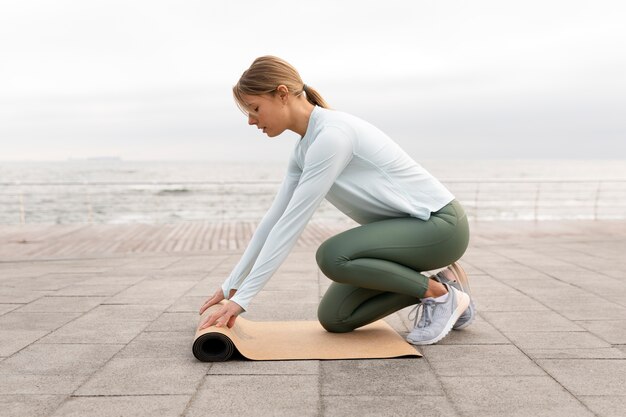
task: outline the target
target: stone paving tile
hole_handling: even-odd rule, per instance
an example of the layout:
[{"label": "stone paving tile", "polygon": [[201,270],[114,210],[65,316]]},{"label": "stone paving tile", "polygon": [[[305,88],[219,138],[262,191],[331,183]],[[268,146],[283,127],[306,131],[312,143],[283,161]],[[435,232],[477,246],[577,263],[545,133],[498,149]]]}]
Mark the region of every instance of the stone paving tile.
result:
[{"label": "stone paving tile", "polygon": [[592,411],[603,417],[624,417],[624,410],[626,410],[626,396],[578,396],[579,399]]},{"label": "stone paving tile", "polygon": [[172,358],[189,359],[193,357],[191,348],[193,341],[193,333],[185,332],[145,332],[140,334],[124,347],[116,356],[116,358]]},{"label": "stone paving tile", "polygon": [[196,390],[198,384],[206,373],[208,365],[204,363],[199,363],[192,355],[189,347],[189,358],[167,358],[167,360],[158,360],[154,358],[116,357],[110,360],[76,391],[73,395],[148,395],[161,394],[165,395],[178,394],[193,394]]},{"label": "stone paving tile", "polygon": [[518,290],[490,277],[482,276],[474,277],[470,276],[470,284],[473,290],[472,296],[477,307],[481,312],[488,311],[545,311],[549,308]]},{"label": "stone paving tile", "polygon": [[0,356],[9,356],[36,341],[50,332],[47,330],[3,330],[0,334]]},{"label": "stone paving tile", "polygon": [[50,417],[118,417],[122,416],[143,417],[177,417],[182,415],[191,396],[189,395],[148,395],[144,396],[104,396],[88,397],[74,396],[67,399]]},{"label": "stone paving tile", "polygon": [[544,371],[531,361],[516,346],[506,345],[433,345],[429,346],[421,346],[420,349],[437,375],[444,376],[476,376],[539,375],[545,375]]},{"label": "stone paving tile", "polygon": [[43,297],[24,306],[17,310],[20,312],[85,312],[90,310],[98,305],[107,298],[103,297],[83,297],[53,296],[49,295]]},{"label": "stone paving tile", "polygon": [[[322,395],[357,395],[384,396],[395,395],[408,396],[418,394],[423,395],[433,395],[440,396],[444,394],[436,376],[425,360],[421,358],[400,358],[389,360],[352,360],[322,361],[320,371]],[[396,381],[402,381],[401,385]]]},{"label": "stone paving tile", "polygon": [[442,383],[450,400],[463,416],[514,416],[525,417],[529,416],[538,417],[542,416],[551,417],[589,417],[595,415],[549,376],[531,376],[485,377],[475,376],[473,377],[441,377]]},{"label": "stone paving tile", "polygon": [[81,282],[82,285],[121,285],[130,286],[135,284],[145,279],[146,277],[146,272],[142,270],[140,275],[134,275],[126,273],[117,273],[113,274],[109,273],[106,273],[92,277]]},{"label": "stone paving tile", "polygon": [[604,300],[595,299],[585,301],[584,305],[571,305],[557,309],[562,315],[570,320],[577,321],[598,320],[603,321],[617,318],[626,317],[626,307]]},{"label": "stone paving tile", "polygon": [[65,395],[25,395],[21,394],[11,395],[4,395],[4,392],[0,397],[0,416],[5,417],[14,417],[47,416],[58,407],[61,402],[65,399]]},{"label": "stone paving tile", "polygon": [[619,349],[614,348],[579,348],[541,349],[524,349],[524,351],[531,359],[626,359],[626,355]]},{"label": "stone paving tile", "polygon": [[43,291],[55,291],[73,284],[79,283],[87,277],[83,274],[79,273],[46,273],[48,274],[39,275],[35,277],[25,278],[19,277],[6,280],[3,280],[2,285],[4,285],[24,290]]},{"label": "stone paving tile", "polygon": [[98,306],[81,317],[83,319],[88,319],[96,321],[124,322],[133,321],[151,322],[158,318],[166,308],[167,304],[156,305],[142,304],[138,305],[128,304],[108,304],[107,300],[107,304],[103,304]]},{"label": "stone paving tile", "polygon": [[33,344],[8,358],[0,366],[0,373],[5,374],[16,373],[47,375],[65,374],[88,375],[108,360],[121,349],[122,345],[80,344],[57,344],[53,345],[39,344]]},{"label": "stone paving tile", "polygon": [[626,344],[626,320],[605,320],[603,321],[577,321],[576,323],[590,332],[612,344]]},{"label": "stone paving tile", "polygon": [[113,344],[127,343],[144,330],[147,326],[149,322],[135,321],[122,322],[103,320],[98,320],[91,317],[82,317],[58,329],[41,339],[39,343],[48,344],[71,343],[90,343]]},{"label": "stone paving tile", "polygon": [[588,332],[508,332],[507,335],[511,340],[515,344],[523,350],[530,349],[561,349],[584,348],[609,348],[612,346],[605,341]]},{"label": "stone paving tile", "polygon": [[414,395],[408,396],[323,396],[322,401],[323,415],[329,417],[353,417],[357,415],[361,417],[369,416],[373,417],[388,416],[413,416],[424,415],[436,417],[450,417],[458,415],[449,401],[445,396],[427,396],[416,393]]},{"label": "stone paving tile", "polygon": [[54,294],[60,296],[112,296],[128,288],[131,285],[125,284],[94,284],[90,283],[88,284],[83,283],[79,284],[74,284],[55,292]]},{"label": "stone paving tile", "polygon": [[319,375],[320,371],[320,361],[314,360],[267,361],[252,361],[243,359],[224,362],[217,362],[212,364],[208,372],[209,375]]},{"label": "stone paving tile", "polygon": [[252,416],[318,416],[321,405],[319,397],[319,383],[317,375],[207,375],[187,410],[186,417],[205,417],[209,409],[212,415]]},{"label": "stone paving tile", "polygon": [[317,294],[311,291],[301,290],[297,291],[291,290],[283,290],[279,291],[275,290],[265,290],[265,289],[254,298],[255,302],[261,305],[303,303],[318,303],[319,299]]},{"label": "stone paving tile", "polygon": [[109,272],[116,274],[122,271],[127,271],[138,270],[142,271],[151,270],[157,270],[162,269],[174,264],[184,258],[180,256],[170,256],[166,255],[154,256],[138,256],[125,254],[121,256],[127,256],[132,261],[120,266],[112,268]]},{"label": "stone paving tile", "polygon": [[4,304],[0,304],[0,316],[6,313],[14,310],[24,305],[25,304],[19,303],[8,303]]},{"label": "stone paving tile", "polygon": [[194,312],[198,313],[200,308],[209,297],[208,293],[207,295],[198,296],[194,295],[186,295],[179,298],[171,305],[168,307],[167,312]]},{"label": "stone paving tile", "polygon": [[33,344],[1,362],[0,363],[0,391],[4,394],[70,394],[77,388],[120,349],[122,345],[74,344],[65,344],[53,345]]},{"label": "stone paving tile", "polygon": [[544,360],[539,360],[537,363],[567,389],[575,395],[609,395],[622,396],[626,395],[626,360],[604,359],[559,359],[551,360],[548,359]]},{"label": "stone paving tile", "polygon": [[527,312],[480,312],[485,319],[499,330],[505,334],[513,332],[536,331],[554,332],[557,331],[584,331],[584,329],[553,311],[544,311],[540,312],[532,311]]},{"label": "stone paving tile", "polygon": [[163,270],[152,272],[144,277],[143,281],[160,281],[164,280],[169,282],[180,281],[190,281],[196,283],[206,278],[207,274],[206,272],[184,272],[170,271],[167,269]]},{"label": "stone paving tile", "polygon": [[115,304],[171,304],[187,290],[197,282],[193,281],[171,281],[163,279],[161,280],[145,280],[129,287],[123,291],[108,299],[106,303]]},{"label": "stone paving tile", "polygon": [[275,305],[269,304],[264,304],[256,303],[256,298],[250,305],[250,311],[243,314],[242,316],[249,320],[268,321],[297,320],[317,320],[317,316],[318,302],[310,303],[282,303],[278,309]]},{"label": "stone paving tile", "polygon": [[185,332],[190,335],[194,335],[201,316],[196,312],[166,312],[161,315],[146,328],[143,332],[161,332],[165,331],[178,332]]},{"label": "stone paving tile", "polygon": [[5,304],[19,303],[21,304],[28,303],[44,296],[53,292],[49,291],[36,291],[16,288],[10,287],[0,286],[0,303]]},{"label": "stone paving tile", "polygon": [[[286,277],[280,278],[276,280],[272,278],[264,288],[264,290],[273,291],[309,291],[317,289],[319,284],[318,278],[314,275],[308,275],[310,276],[305,276],[299,279],[294,279]],[[322,281],[326,286],[331,284],[327,277],[322,277]]]},{"label": "stone paving tile", "polygon": [[[34,394],[41,395],[45,394],[54,395],[69,395],[73,392],[90,377],[87,375],[66,375],[62,374],[56,375],[24,374],[4,374],[0,373],[0,392],[4,395],[30,395]],[[7,360],[0,362],[1,366]]]},{"label": "stone paving tile", "polygon": [[73,320],[81,314],[78,312],[25,312],[13,311],[0,316],[0,329],[4,330],[21,330],[26,329],[30,331],[44,330],[49,331],[56,329],[65,324]]},{"label": "stone paving tile", "polygon": [[172,272],[177,274],[192,273],[206,273],[212,270],[228,258],[228,256],[220,255],[204,255],[200,256],[186,256],[171,264],[162,269],[168,272]]},{"label": "stone paving tile", "polygon": [[476,305],[480,310],[482,312],[511,312],[542,311],[549,311],[548,307],[529,297],[522,294],[511,296],[506,295],[502,296],[496,294],[489,296],[476,291],[475,300]]}]

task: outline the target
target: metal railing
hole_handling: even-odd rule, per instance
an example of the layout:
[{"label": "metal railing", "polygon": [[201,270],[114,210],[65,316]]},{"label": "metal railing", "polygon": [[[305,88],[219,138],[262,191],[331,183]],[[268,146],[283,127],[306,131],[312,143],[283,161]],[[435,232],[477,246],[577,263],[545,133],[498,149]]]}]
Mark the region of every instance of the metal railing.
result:
[{"label": "metal railing", "polygon": [[[242,181],[122,182],[0,182],[0,224],[53,223],[127,223],[131,222],[162,223],[199,220],[208,221],[258,221],[270,205],[281,181]],[[536,220],[571,219],[626,219],[626,179],[466,179],[453,178],[441,180],[464,206],[470,220]],[[324,200],[313,218],[319,220],[345,220],[345,216]]]}]

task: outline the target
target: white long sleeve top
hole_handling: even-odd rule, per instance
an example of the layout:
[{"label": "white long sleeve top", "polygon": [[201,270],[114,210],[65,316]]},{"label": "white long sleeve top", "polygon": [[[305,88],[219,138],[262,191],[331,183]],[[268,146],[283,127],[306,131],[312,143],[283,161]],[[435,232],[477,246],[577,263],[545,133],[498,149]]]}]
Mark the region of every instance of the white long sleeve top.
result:
[{"label": "white long sleeve top", "polygon": [[388,136],[370,123],[349,114],[316,106],[312,111],[305,135],[295,145],[284,180],[271,206],[260,222],[240,260],[221,287],[227,298],[231,289],[237,289],[236,294],[230,299],[246,310],[254,296],[259,292],[286,258],[318,206],[324,198],[360,225],[384,219],[409,216],[428,221],[431,213],[440,209],[454,199],[453,194],[435,178],[407,154]]}]

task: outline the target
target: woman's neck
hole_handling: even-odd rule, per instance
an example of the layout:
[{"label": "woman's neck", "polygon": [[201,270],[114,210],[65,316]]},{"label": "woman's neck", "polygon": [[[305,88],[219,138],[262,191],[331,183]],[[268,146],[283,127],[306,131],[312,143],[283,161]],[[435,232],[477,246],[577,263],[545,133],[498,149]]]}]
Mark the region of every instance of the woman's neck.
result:
[{"label": "woman's neck", "polygon": [[311,114],[315,106],[306,100],[307,99],[303,97],[296,102],[292,111],[292,125],[288,128],[302,137],[306,134]]}]

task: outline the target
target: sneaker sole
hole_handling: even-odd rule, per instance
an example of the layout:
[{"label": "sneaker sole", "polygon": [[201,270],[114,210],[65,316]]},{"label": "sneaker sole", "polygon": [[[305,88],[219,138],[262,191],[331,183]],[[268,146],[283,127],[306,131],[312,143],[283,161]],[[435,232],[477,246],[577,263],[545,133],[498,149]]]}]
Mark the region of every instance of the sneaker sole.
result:
[{"label": "sneaker sole", "polygon": [[453,330],[459,330],[463,329],[471,324],[475,319],[475,310],[476,312],[475,306],[473,300],[470,299],[469,308],[471,312],[470,319],[465,322],[462,324],[457,326],[453,326]]},{"label": "sneaker sole", "polygon": [[470,320],[469,320],[461,325],[454,327],[455,330],[460,330],[468,326],[473,322],[475,318],[475,314],[476,310],[475,305],[471,296],[471,290],[468,277],[464,270],[457,261],[450,265],[450,269],[453,273],[457,282],[458,282],[464,292],[470,296],[470,303],[469,307],[472,312]]},{"label": "sneaker sole", "polygon": [[467,294],[452,287],[450,287],[455,293],[457,302],[457,306],[454,312],[445,326],[442,332],[434,338],[429,340],[416,342],[412,341],[407,338],[407,342],[414,345],[426,345],[435,344],[446,336],[451,331],[453,326],[458,319],[461,315],[468,307],[470,303],[470,298]]},{"label": "sneaker sole", "polygon": [[449,266],[452,271],[453,272],[458,283],[461,285],[462,291],[466,293],[471,297],[471,291],[468,277],[463,268],[456,262],[454,262]]}]

